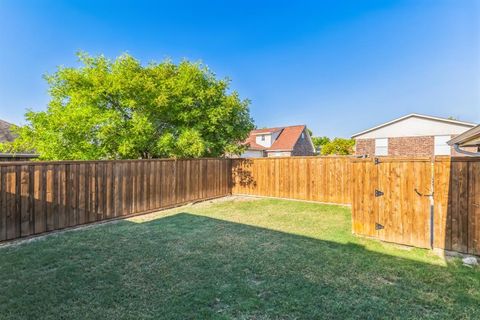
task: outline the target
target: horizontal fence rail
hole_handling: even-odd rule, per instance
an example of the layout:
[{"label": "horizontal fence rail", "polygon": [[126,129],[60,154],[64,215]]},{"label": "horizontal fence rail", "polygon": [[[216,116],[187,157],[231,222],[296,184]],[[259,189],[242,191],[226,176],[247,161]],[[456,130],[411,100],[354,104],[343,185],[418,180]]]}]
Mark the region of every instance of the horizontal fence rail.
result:
[{"label": "horizontal fence rail", "polygon": [[196,159],[194,160],[139,160],[117,161],[81,161],[4,163],[0,164],[0,241],[14,239],[79,225],[142,213],[199,200],[229,195],[231,191],[231,161],[227,159]]},{"label": "horizontal fence rail", "polygon": [[242,194],[275,197],[343,204],[350,204],[352,195],[351,172],[351,157],[289,157],[287,158],[266,158],[244,159],[234,159],[232,163],[233,177],[233,194]]}]

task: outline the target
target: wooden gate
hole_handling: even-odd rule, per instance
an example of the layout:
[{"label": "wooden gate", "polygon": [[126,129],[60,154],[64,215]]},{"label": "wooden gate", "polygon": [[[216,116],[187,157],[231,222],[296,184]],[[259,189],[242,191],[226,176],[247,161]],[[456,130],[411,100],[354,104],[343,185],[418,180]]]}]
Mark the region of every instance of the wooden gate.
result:
[{"label": "wooden gate", "polygon": [[353,180],[354,186],[352,210],[353,214],[353,233],[373,237],[385,241],[426,248],[431,247],[430,213],[432,188],[432,163],[430,158],[405,159],[401,158],[377,158],[367,160],[363,159],[353,160],[354,174]]}]

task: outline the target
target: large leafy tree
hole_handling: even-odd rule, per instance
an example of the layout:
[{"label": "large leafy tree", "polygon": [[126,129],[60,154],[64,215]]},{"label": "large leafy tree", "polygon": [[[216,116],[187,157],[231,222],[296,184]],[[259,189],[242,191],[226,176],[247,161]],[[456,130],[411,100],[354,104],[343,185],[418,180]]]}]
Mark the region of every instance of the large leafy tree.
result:
[{"label": "large leafy tree", "polygon": [[46,76],[51,97],[47,110],[40,112],[30,111],[26,113],[27,125],[15,129],[18,136],[14,143],[2,146],[3,150],[9,152],[35,150],[44,159],[54,160],[71,159],[121,159],[132,158],[221,156],[227,153],[238,153],[242,151],[241,143],[254,126],[248,110],[249,100],[241,100],[237,92],[229,90],[229,79],[218,80],[204,64],[185,61],[178,64],[168,61],[143,65],[132,56],[125,54],[112,61],[103,56],[94,57],[82,52],[78,56],[81,64],[79,68],[61,67],[53,74]]}]

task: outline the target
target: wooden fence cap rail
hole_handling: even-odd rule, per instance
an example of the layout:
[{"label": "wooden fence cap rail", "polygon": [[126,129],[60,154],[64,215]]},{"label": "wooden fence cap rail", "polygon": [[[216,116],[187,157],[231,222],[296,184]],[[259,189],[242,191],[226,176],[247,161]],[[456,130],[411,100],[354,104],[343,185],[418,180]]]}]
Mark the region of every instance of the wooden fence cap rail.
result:
[{"label": "wooden fence cap rail", "polygon": [[368,162],[372,161],[373,162],[378,161],[379,163],[386,162],[404,162],[402,161],[409,162],[431,162],[433,159],[433,157],[429,157],[425,156],[421,157],[415,157],[395,156],[376,156],[378,157],[360,158],[356,158],[352,159],[352,162]]},{"label": "wooden fence cap rail", "polygon": [[339,156],[294,156],[276,157],[272,157],[252,158],[232,158],[232,160],[246,160],[263,161],[267,160],[284,159],[355,159],[355,157],[353,156],[343,156],[337,155]]},{"label": "wooden fence cap rail", "polygon": [[439,157],[435,157],[435,162],[479,162],[480,160],[480,156],[452,156],[454,157],[446,156],[437,156]]},{"label": "wooden fence cap rail", "polygon": [[107,163],[119,163],[140,162],[173,161],[182,161],[205,160],[230,160],[227,158],[199,158],[185,159],[163,158],[157,158],[153,159],[133,159],[111,160],[72,160],[50,161],[18,161],[0,162],[0,166],[22,166],[51,165],[55,165],[78,164],[84,164]]}]

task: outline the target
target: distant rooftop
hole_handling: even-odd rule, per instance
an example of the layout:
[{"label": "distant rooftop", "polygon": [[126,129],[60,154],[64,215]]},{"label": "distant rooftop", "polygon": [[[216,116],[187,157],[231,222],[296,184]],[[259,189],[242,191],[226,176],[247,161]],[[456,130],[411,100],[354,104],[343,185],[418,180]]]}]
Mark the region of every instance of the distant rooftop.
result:
[{"label": "distant rooftop", "polygon": [[[307,126],[304,125],[296,125],[292,126],[269,128],[252,130],[248,138],[245,143],[249,145],[248,149],[253,150],[280,151],[289,151],[293,149],[300,136]],[[265,147],[260,145],[256,143],[256,136],[259,135],[270,134],[280,132],[279,136],[273,143],[270,147]]]},{"label": "distant rooftop", "polygon": [[469,127],[473,127],[477,124],[470,122],[462,121],[454,119],[446,118],[439,117],[426,115],[416,113],[412,113],[384,123],[352,135],[351,137],[354,138],[361,135],[387,126],[400,121],[413,117],[437,121],[465,126]]},{"label": "distant rooftop", "polygon": [[10,129],[12,125],[12,124],[9,123],[0,119],[0,143],[3,142],[10,142],[14,140],[15,138]]},{"label": "distant rooftop", "polygon": [[36,158],[40,156],[38,154],[22,153],[0,153],[0,159],[3,158]]}]

